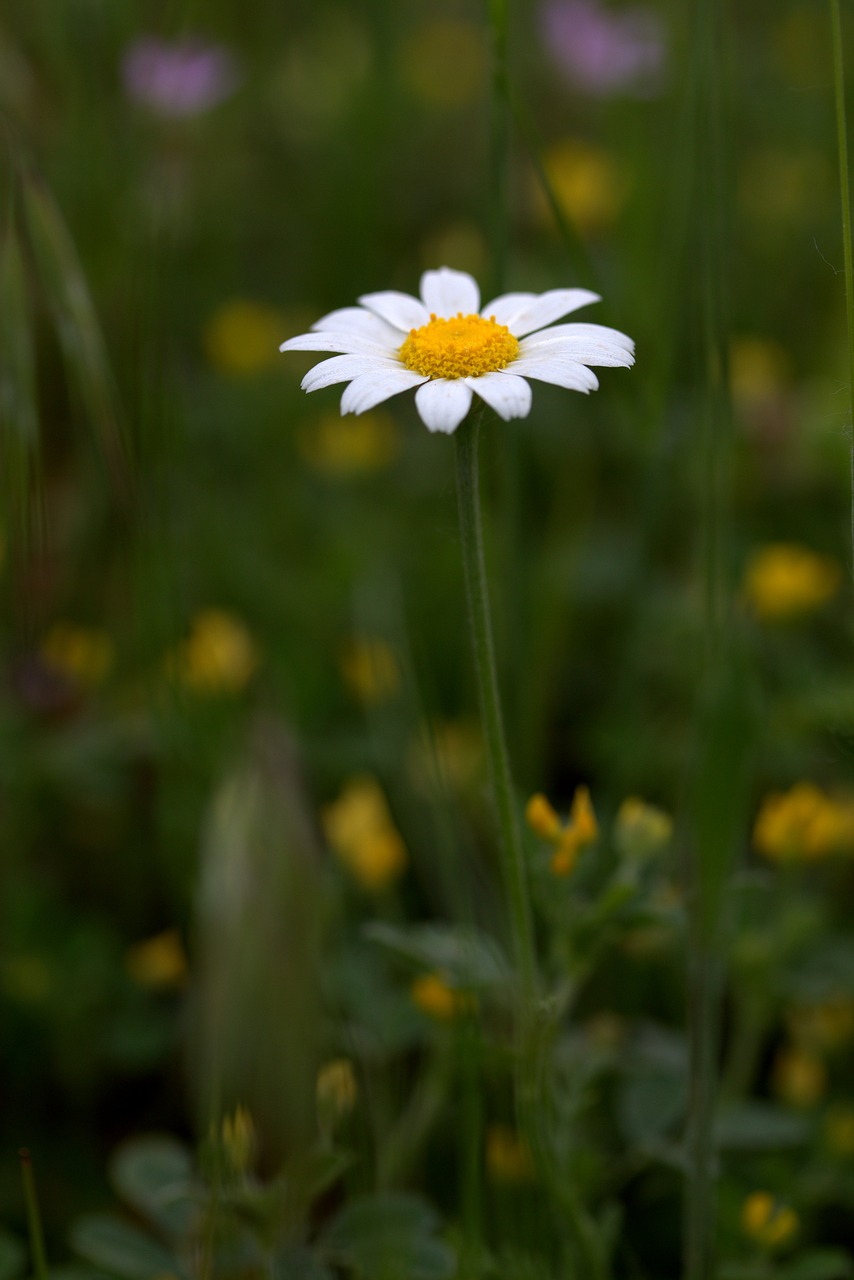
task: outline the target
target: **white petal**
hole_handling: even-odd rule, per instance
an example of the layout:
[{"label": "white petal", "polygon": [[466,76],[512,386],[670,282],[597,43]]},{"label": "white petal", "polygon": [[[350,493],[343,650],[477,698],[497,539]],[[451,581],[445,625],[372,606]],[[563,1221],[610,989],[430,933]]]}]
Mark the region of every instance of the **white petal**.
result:
[{"label": "white petal", "polygon": [[615,329],[602,325],[578,322],[574,322],[562,325],[556,325],[527,337],[520,346],[529,349],[540,343],[556,338],[575,338],[619,347],[633,354],[635,347],[634,341],[627,335]]},{"label": "white petal", "polygon": [[512,334],[518,338],[537,330],[541,329],[575,310],[600,300],[600,296],[585,289],[561,289],[549,291],[539,296],[509,319],[504,321]]},{"label": "white petal", "polygon": [[535,301],[538,295],[531,293],[512,293],[496,298],[486,306],[483,307],[480,314],[487,319],[494,318],[497,323],[505,325],[517,315],[521,313]]},{"label": "white petal", "polygon": [[420,287],[421,297],[428,311],[442,318],[451,318],[460,313],[464,315],[477,314],[480,303],[480,294],[478,286],[474,279],[466,273],[443,267],[437,270],[425,272],[421,278]]},{"label": "white petal", "polygon": [[396,362],[371,355],[351,354],[344,354],[335,356],[313,367],[302,380],[301,386],[304,391],[310,392],[352,379],[364,373],[374,370],[388,369],[393,370],[399,366]]},{"label": "white petal", "polygon": [[387,291],[360,296],[358,302],[405,334],[414,328],[419,328],[429,323],[430,313],[421,301],[401,292]]},{"label": "white petal", "polygon": [[299,351],[314,351],[372,355],[382,358],[392,358],[396,353],[395,349],[382,345],[353,333],[315,332],[292,338],[282,343],[279,348],[280,352]]},{"label": "white petal", "polygon": [[344,333],[350,333],[374,342],[394,348],[400,345],[399,331],[391,326],[372,312],[360,307],[349,307],[336,310],[323,317],[311,326],[312,331]]},{"label": "white petal", "polygon": [[520,358],[536,357],[547,354],[561,356],[587,365],[631,368],[635,362],[634,355],[623,347],[610,343],[600,343],[574,338],[561,338],[547,339],[543,334],[543,339],[535,345],[526,345],[524,350],[520,350]]},{"label": "white petal", "polygon": [[569,389],[587,393],[598,388],[599,384],[597,377],[589,368],[575,360],[563,356],[544,353],[540,356],[523,356],[512,363],[512,372],[518,375],[538,380]]},{"label": "white petal", "polygon": [[521,377],[500,371],[495,371],[481,376],[464,379],[465,383],[505,420],[527,416],[531,408],[532,396],[530,385]]},{"label": "white petal", "polygon": [[423,421],[430,431],[450,434],[455,431],[467,414],[471,404],[472,392],[469,386],[462,380],[433,379],[418,388],[415,395],[416,406]]},{"label": "white petal", "polygon": [[403,367],[395,369],[378,369],[358,375],[345,389],[341,401],[341,412],[360,414],[393,396],[405,390],[418,386],[427,380],[422,376]]}]

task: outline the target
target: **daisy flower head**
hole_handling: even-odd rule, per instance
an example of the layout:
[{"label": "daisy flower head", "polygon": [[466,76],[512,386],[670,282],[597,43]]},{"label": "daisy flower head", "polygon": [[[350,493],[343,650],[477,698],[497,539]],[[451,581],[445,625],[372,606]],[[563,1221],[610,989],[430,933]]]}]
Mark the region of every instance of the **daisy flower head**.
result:
[{"label": "daisy flower head", "polygon": [[528,378],[587,393],[599,386],[590,366],[631,367],[634,362],[634,341],[615,329],[591,323],[554,323],[601,298],[585,288],[553,289],[542,294],[512,293],[500,296],[481,308],[478,283],[467,273],[444,267],[422,274],[419,299],[393,290],[360,296],[357,306],[335,310],[314,323],[311,332],[284,341],[279,350],[337,353],[309,370],[300,385],[307,392],[346,382],[340,412],[361,414],[405,390],[414,389],[417,411],[429,431],[453,433],[468,413],[475,393],[504,420],[528,416],[533,398]]}]

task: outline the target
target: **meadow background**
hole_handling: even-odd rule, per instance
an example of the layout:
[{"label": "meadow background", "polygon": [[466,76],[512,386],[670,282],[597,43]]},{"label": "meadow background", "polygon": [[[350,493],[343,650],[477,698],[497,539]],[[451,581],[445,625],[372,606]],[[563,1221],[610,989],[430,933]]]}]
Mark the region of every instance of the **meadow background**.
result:
[{"label": "meadow background", "polygon": [[[852,659],[850,421],[830,27],[824,6],[792,0],[728,7],[680,1],[529,0],[509,7],[510,141],[496,170],[492,41],[485,3],[127,3],[7,0],[0,15],[0,592],[0,1263],[3,1280],[26,1270],[24,1205],[16,1149],[32,1150],[51,1266],[140,1280],[157,1276],[398,1277],[591,1275],[671,1277],[679,1273],[693,975],[710,975],[721,1087],[715,1145],[717,1275],[822,1280],[850,1274],[854,1234],[854,663]],[[512,976],[471,660],[456,517],[452,442],[427,433],[406,395],[359,419],[338,417],[339,389],[301,394],[310,356],[278,355],[278,343],[365,291],[416,288],[421,271],[442,264],[524,291],[583,285],[604,296],[586,315],[637,340],[637,368],[606,371],[589,399],[537,383],[528,420],[485,424],[481,442],[488,563],[507,733],[520,810],[529,806],[525,837],[544,979],[554,997],[537,1102],[552,1144],[545,1166],[528,1145],[514,1100]],[[715,901],[708,954],[697,948],[695,884]],[[714,865],[690,869],[710,830]]]}]

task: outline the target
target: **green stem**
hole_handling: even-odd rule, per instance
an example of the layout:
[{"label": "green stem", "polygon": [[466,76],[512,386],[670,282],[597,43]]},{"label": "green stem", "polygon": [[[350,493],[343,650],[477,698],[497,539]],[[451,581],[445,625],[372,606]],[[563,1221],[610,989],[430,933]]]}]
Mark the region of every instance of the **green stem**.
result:
[{"label": "green stem", "polygon": [[455,435],[456,445],[458,506],[469,614],[484,733],[498,821],[500,854],[511,925],[515,958],[521,980],[523,1005],[530,1012],[537,985],[531,908],[504,733],[496,670],[485,566],[479,492],[478,451],[479,416],[462,422]]},{"label": "green stem", "polygon": [[[854,266],[852,262],[852,226],[846,116],[843,47],[839,0],[830,0],[830,10],[833,53],[835,98],[841,201],[848,351],[849,363],[849,409],[854,431]],[[851,460],[852,487],[851,526],[852,546],[852,572],[854,572],[854,443],[852,443]]]},{"label": "green stem", "polygon": [[48,1270],[40,1215],[35,1186],[31,1156],[27,1149],[22,1149],[19,1153],[27,1217],[30,1246],[32,1258],[33,1274],[36,1280],[48,1280]]}]

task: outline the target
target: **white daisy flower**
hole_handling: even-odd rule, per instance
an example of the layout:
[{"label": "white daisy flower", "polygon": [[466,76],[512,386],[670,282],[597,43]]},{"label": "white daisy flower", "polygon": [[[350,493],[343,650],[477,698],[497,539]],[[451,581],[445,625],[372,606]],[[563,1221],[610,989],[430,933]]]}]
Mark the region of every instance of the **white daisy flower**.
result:
[{"label": "white daisy flower", "polygon": [[359,414],[408,389],[415,389],[416,409],[430,431],[452,433],[465,418],[475,393],[505,420],[528,415],[532,399],[528,378],[587,393],[599,387],[597,377],[588,366],[632,367],[634,342],[616,329],[589,323],[554,324],[566,315],[601,298],[582,288],[552,290],[542,294],[512,293],[497,298],[481,309],[478,283],[466,273],[445,267],[422,274],[419,299],[395,290],[360,296],[358,306],[333,311],[312,325],[312,332],[282,342],[280,349],[339,353],[310,369],[300,385],[308,392],[346,381],[340,412]]}]

